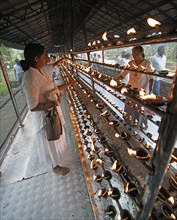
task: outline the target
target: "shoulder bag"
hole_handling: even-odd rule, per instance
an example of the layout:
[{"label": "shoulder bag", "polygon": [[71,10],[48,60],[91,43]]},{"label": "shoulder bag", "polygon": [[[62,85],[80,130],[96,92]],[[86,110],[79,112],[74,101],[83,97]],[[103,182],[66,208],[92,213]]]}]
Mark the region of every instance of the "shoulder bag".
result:
[{"label": "shoulder bag", "polygon": [[54,107],[50,110],[46,110],[45,113],[45,123],[46,121],[45,127],[47,139],[48,141],[52,141],[56,140],[60,138],[60,135],[62,135],[62,126],[60,118],[56,108],[56,106]]}]

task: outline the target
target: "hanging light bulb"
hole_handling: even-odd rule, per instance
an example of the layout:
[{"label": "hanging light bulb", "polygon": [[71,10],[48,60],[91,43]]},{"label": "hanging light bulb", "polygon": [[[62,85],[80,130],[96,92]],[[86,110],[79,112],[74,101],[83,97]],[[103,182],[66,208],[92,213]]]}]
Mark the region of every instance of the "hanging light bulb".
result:
[{"label": "hanging light bulb", "polygon": [[161,25],[162,24],[158,21],[152,18],[148,18],[147,20],[147,24],[148,22],[149,26],[154,27]]}]

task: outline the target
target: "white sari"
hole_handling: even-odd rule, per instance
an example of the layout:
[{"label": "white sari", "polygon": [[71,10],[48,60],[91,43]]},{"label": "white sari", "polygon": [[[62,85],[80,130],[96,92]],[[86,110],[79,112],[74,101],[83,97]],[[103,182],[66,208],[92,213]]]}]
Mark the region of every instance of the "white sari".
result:
[{"label": "white sari", "polygon": [[[67,157],[68,153],[66,141],[64,128],[63,126],[65,122],[63,114],[60,106],[57,106],[57,110],[59,114],[62,126],[62,134],[58,140],[52,141],[48,141],[46,138],[46,133],[44,127],[45,123],[44,119],[45,115],[44,111],[38,111],[32,112],[34,124],[35,136],[35,140],[39,157],[39,161],[53,167],[57,165],[63,166],[67,164]],[[35,107],[40,103],[45,103],[49,102],[47,96],[51,90],[57,87],[53,80],[51,73],[52,73],[52,65],[47,65],[41,70],[43,75],[36,69],[31,67],[25,74],[23,78],[23,86],[29,109],[33,109]]]}]

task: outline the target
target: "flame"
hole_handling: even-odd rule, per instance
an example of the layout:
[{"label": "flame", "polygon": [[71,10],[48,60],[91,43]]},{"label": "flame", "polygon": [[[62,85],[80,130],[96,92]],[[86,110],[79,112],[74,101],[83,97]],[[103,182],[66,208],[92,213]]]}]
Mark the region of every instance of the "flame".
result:
[{"label": "flame", "polygon": [[120,38],[120,36],[118,35],[114,35],[115,38]]},{"label": "flame", "polygon": [[102,116],[103,116],[107,114],[107,110],[104,111],[104,112],[99,115]]},{"label": "flame", "polygon": [[140,66],[142,71],[146,70],[145,69],[145,67],[141,65],[142,66]]},{"label": "flame", "polygon": [[96,41],[93,41],[92,45],[96,45]]},{"label": "flame", "polygon": [[119,133],[115,133],[115,137],[118,138],[120,138],[120,134]]},{"label": "flame", "polygon": [[91,68],[92,67],[89,67],[84,70],[87,72],[89,72]]},{"label": "flame", "polygon": [[108,194],[109,196],[113,194],[113,189],[111,188],[108,189]]},{"label": "flame", "polygon": [[148,94],[150,95],[145,95],[140,97],[144,100],[151,99],[155,100],[156,99],[156,95],[154,94]]},{"label": "flame", "polygon": [[107,36],[107,32],[103,32],[105,33],[102,35],[102,39],[105,41],[108,41]]},{"label": "flame", "polygon": [[176,216],[172,213],[170,216],[172,217],[172,219],[176,220]]},{"label": "flame", "polygon": [[175,202],[175,201],[173,197],[172,196],[168,198],[168,200],[173,206]]},{"label": "flame", "polygon": [[121,90],[121,94],[123,94],[127,92],[128,92],[127,88],[122,88]]},{"label": "flame", "polygon": [[95,161],[98,163],[102,166],[104,165],[105,161],[103,159],[99,158]]},{"label": "flame", "polygon": [[102,76],[101,72],[98,77],[99,78],[103,77]]},{"label": "flame", "polygon": [[90,165],[90,168],[94,170],[95,169],[97,168],[97,164],[93,163],[95,162],[93,160]]},{"label": "flame", "polygon": [[132,149],[128,148],[127,149],[130,156],[136,157],[136,151]]},{"label": "flame", "polygon": [[90,43],[89,41],[88,46],[91,46],[91,42]]},{"label": "flame", "polygon": [[128,36],[130,34],[135,34],[136,32],[137,31],[133,28],[132,28],[128,30],[127,32]]},{"label": "flame", "polygon": [[139,67],[137,66],[133,64],[132,64],[135,70]]},{"label": "flame", "polygon": [[118,86],[117,85],[117,82],[113,79],[110,81],[110,85],[114,87]]},{"label": "flame", "polygon": [[98,45],[100,42],[101,44],[100,40],[97,40]]},{"label": "flame", "polygon": [[158,21],[152,18],[148,18],[147,20],[147,24],[148,22],[149,26],[154,27],[161,25],[162,24]]},{"label": "flame", "polygon": [[112,170],[116,172],[120,172],[121,168],[122,170],[122,165],[117,162],[119,161],[115,160],[112,166]]}]

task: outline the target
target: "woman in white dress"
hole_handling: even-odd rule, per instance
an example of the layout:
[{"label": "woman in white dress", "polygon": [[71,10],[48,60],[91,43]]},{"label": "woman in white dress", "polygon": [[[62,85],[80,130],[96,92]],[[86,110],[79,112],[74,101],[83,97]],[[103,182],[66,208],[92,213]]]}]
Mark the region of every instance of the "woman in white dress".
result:
[{"label": "woman in white dress", "polygon": [[24,53],[25,60],[21,61],[21,64],[25,72],[23,79],[23,87],[25,95],[27,100],[27,104],[32,113],[34,118],[35,140],[40,161],[52,167],[54,172],[61,175],[65,175],[69,172],[69,168],[63,167],[66,163],[68,153],[67,152],[67,147],[65,135],[64,128],[62,130],[62,134],[58,140],[52,141],[48,141],[46,137],[46,133],[44,128],[45,124],[45,119],[44,121],[45,114],[45,110],[52,108],[55,104],[60,117],[62,127],[63,127],[64,123],[64,119],[62,111],[59,105],[56,104],[56,102],[49,100],[48,97],[51,91],[55,91],[58,98],[60,95],[60,90],[61,90],[71,85],[75,84],[75,81],[71,81],[65,84],[58,86],[53,81],[52,74],[54,66],[69,58],[62,58],[53,64],[46,64],[49,62],[49,58],[45,51],[45,47],[39,44],[31,43],[26,46]]}]

